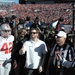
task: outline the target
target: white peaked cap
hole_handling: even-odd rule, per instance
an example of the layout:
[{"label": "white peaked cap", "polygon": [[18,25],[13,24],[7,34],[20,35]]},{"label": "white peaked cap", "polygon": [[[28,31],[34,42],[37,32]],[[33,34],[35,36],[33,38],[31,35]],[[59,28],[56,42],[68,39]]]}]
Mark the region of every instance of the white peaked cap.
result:
[{"label": "white peaked cap", "polygon": [[59,31],[57,34],[57,36],[67,38],[67,36],[66,32],[62,31]]}]

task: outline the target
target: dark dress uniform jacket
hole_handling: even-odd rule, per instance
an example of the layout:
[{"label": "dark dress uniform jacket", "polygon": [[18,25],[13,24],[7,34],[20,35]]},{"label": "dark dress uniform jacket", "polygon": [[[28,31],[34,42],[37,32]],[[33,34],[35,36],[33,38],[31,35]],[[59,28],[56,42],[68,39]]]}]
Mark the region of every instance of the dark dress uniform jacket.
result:
[{"label": "dark dress uniform jacket", "polygon": [[[71,47],[71,45],[67,43],[66,43],[62,46],[60,46],[56,44],[54,46],[52,49],[50,56],[52,57],[52,62],[50,70],[50,75],[75,75],[74,70],[75,69],[71,67],[74,67],[72,66],[74,58],[74,54],[75,54],[73,47]],[[58,60],[56,60],[56,55],[59,53],[63,59],[62,61]]]}]

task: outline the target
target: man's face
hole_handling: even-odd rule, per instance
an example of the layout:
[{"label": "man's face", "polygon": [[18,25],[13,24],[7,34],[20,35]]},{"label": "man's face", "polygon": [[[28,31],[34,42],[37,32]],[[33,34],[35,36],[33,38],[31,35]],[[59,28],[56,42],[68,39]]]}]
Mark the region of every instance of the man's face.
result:
[{"label": "man's face", "polygon": [[37,38],[38,38],[38,32],[35,30],[31,30],[31,33],[30,34],[32,39]]},{"label": "man's face", "polygon": [[66,39],[62,36],[61,37],[57,36],[56,37],[56,43],[61,46],[64,44]]},{"label": "man's face", "polygon": [[8,36],[10,32],[10,30],[4,30],[2,31],[3,37],[8,37]]}]

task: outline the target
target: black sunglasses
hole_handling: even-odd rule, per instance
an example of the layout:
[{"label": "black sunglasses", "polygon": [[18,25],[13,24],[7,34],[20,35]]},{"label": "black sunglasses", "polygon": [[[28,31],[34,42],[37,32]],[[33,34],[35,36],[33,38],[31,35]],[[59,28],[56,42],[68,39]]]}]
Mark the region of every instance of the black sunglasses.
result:
[{"label": "black sunglasses", "polygon": [[31,32],[31,34],[37,34],[37,32]]}]

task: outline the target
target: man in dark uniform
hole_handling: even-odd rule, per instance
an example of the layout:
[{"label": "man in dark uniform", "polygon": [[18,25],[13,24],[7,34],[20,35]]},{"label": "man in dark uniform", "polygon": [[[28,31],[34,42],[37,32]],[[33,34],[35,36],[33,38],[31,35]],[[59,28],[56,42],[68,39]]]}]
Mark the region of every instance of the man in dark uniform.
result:
[{"label": "man in dark uniform", "polygon": [[73,70],[75,69],[72,68],[73,66],[72,67],[75,53],[73,48],[70,44],[66,42],[67,36],[66,32],[62,31],[59,31],[56,36],[55,39],[56,37],[56,43],[52,49],[50,55],[50,57],[49,62],[46,74],[49,75],[74,75],[74,71]]}]

